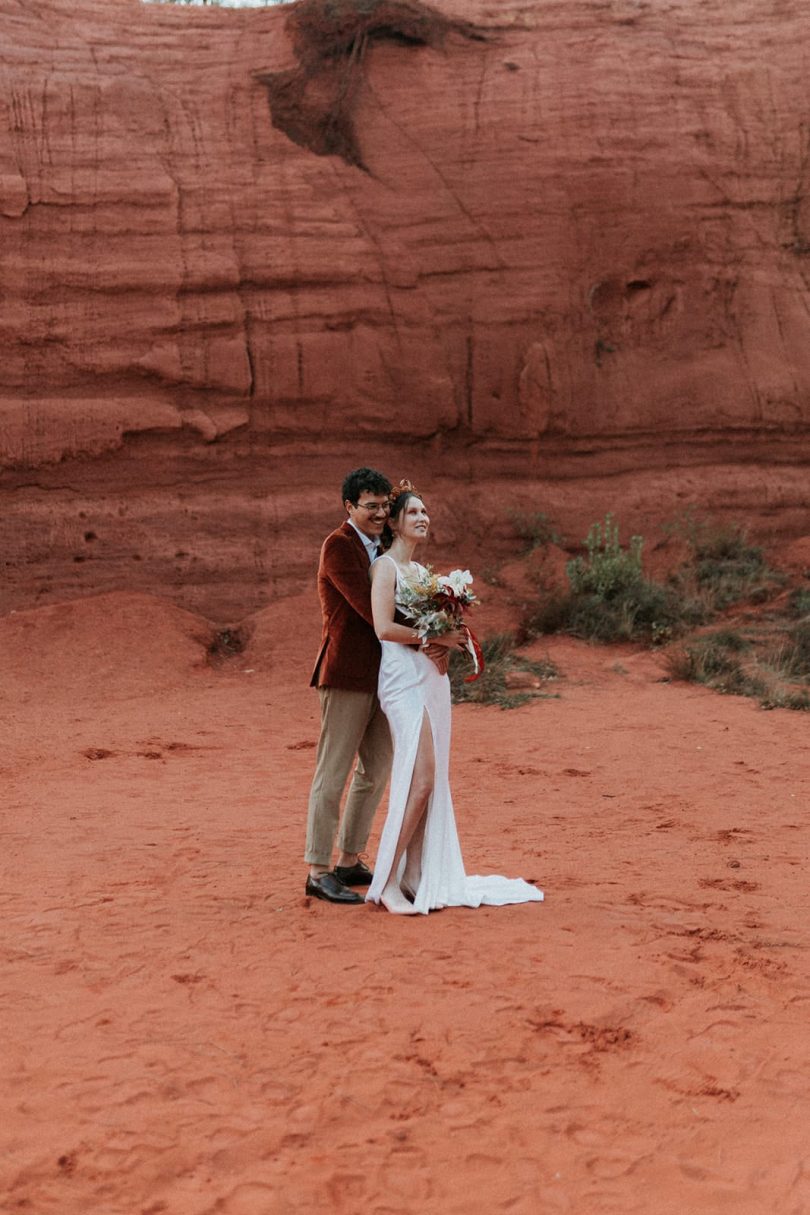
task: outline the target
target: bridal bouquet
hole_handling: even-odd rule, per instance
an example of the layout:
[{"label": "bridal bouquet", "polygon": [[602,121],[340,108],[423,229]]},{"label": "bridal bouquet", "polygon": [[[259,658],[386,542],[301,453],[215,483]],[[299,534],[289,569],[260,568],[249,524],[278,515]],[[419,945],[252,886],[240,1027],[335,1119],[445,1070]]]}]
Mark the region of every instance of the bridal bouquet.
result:
[{"label": "bridal bouquet", "polygon": [[401,582],[396,606],[414,627],[423,643],[454,629],[462,628],[466,635],[466,647],[472,658],[475,672],[464,680],[468,683],[478,678],[484,670],[484,658],[479,642],[463,620],[464,613],[478,602],[477,595],[470,589],[473,579],[469,570],[454,570],[446,575],[437,575],[428,567],[415,578]]}]

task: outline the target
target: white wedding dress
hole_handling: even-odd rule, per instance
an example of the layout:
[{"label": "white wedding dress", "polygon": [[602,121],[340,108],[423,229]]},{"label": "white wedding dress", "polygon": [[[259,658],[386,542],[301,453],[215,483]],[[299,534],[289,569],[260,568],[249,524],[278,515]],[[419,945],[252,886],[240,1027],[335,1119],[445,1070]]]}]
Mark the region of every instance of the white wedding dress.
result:
[{"label": "white wedding dress", "polygon": [[[432,660],[416,648],[399,643],[383,641],[378,688],[379,700],[388,720],[394,746],[389,805],[376,861],[374,877],[367,894],[367,901],[378,903],[390,873],[404,815],[424,714],[429,717],[435,757],[435,782],[428,804],[422,855],[421,876],[414,900],[414,910],[424,913],[444,907],[494,905],[542,901],[542,892],[522,879],[497,876],[466,876],[457,833],[449,782],[449,759],[451,724],[450,684],[447,675],[441,675]],[[397,565],[397,592],[403,576]],[[400,878],[407,858],[400,862]],[[385,554],[376,560],[394,560]]]}]

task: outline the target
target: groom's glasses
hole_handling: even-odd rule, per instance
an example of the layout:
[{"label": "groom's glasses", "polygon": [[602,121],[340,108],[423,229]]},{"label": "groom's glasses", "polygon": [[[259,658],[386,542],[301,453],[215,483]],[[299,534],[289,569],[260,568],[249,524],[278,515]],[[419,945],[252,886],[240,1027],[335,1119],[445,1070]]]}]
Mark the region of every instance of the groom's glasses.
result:
[{"label": "groom's glasses", "polygon": [[379,513],[389,514],[390,510],[390,502],[385,502],[375,502],[357,503],[358,507],[364,510],[371,515]]}]

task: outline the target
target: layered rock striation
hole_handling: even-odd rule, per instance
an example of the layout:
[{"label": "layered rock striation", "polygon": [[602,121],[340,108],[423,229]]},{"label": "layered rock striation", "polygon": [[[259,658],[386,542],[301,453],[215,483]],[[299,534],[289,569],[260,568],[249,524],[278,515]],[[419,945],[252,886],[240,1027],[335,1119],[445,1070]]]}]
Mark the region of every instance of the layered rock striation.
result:
[{"label": "layered rock striation", "polygon": [[507,3],[461,5],[313,0],[266,10],[199,10],[121,0],[1,0],[0,33],[5,50],[0,145],[3,367],[0,442],[4,464],[21,464],[115,447],[126,433],[187,427],[205,442],[238,428],[295,436],[391,429],[407,437],[462,430],[471,437],[528,440],[747,432],[803,432],[810,422],[810,143],[802,53],[810,22],[803,3],[738,1]]},{"label": "layered rock striation", "polygon": [[190,8],[128,0],[0,0],[3,73],[0,97],[0,464],[10,487],[115,484],[116,472],[139,486],[174,484],[234,474],[235,461],[358,449],[377,440],[422,445],[469,460],[497,453],[498,470],[512,476],[551,476],[577,455],[595,460],[590,472],[719,461],[802,462],[810,449],[810,144],[803,55],[810,23],[803,0],[498,0],[311,0],[265,9]]}]

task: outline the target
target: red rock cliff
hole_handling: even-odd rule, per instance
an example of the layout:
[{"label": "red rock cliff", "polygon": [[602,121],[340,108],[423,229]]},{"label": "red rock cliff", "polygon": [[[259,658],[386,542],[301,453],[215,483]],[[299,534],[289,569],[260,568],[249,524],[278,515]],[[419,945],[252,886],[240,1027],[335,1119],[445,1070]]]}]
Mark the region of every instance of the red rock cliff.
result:
[{"label": "red rock cliff", "polygon": [[[622,452],[625,468],[714,457],[800,462],[810,448],[810,146],[803,56],[810,25],[804,0],[608,0],[438,0],[431,10],[412,0],[309,0],[279,8],[240,11],[147,5],[131,0],[0,0],[4,70],[0,130],[0,239],[2,243],[0,461],[20,489],[32,482],[22,470],[70,458],[98,458],[117,451],[142,484],[159,482],[156,459],[175,461],[171,483],[182,486],[198,460],[209,471],[264,452],[351,449],[379,434],[406,445],[430,437],[446,451],[493,452],[512,475],[549,472],[576,453]],[[66,478],[75,486],[93,479],[86,460]]]}]

